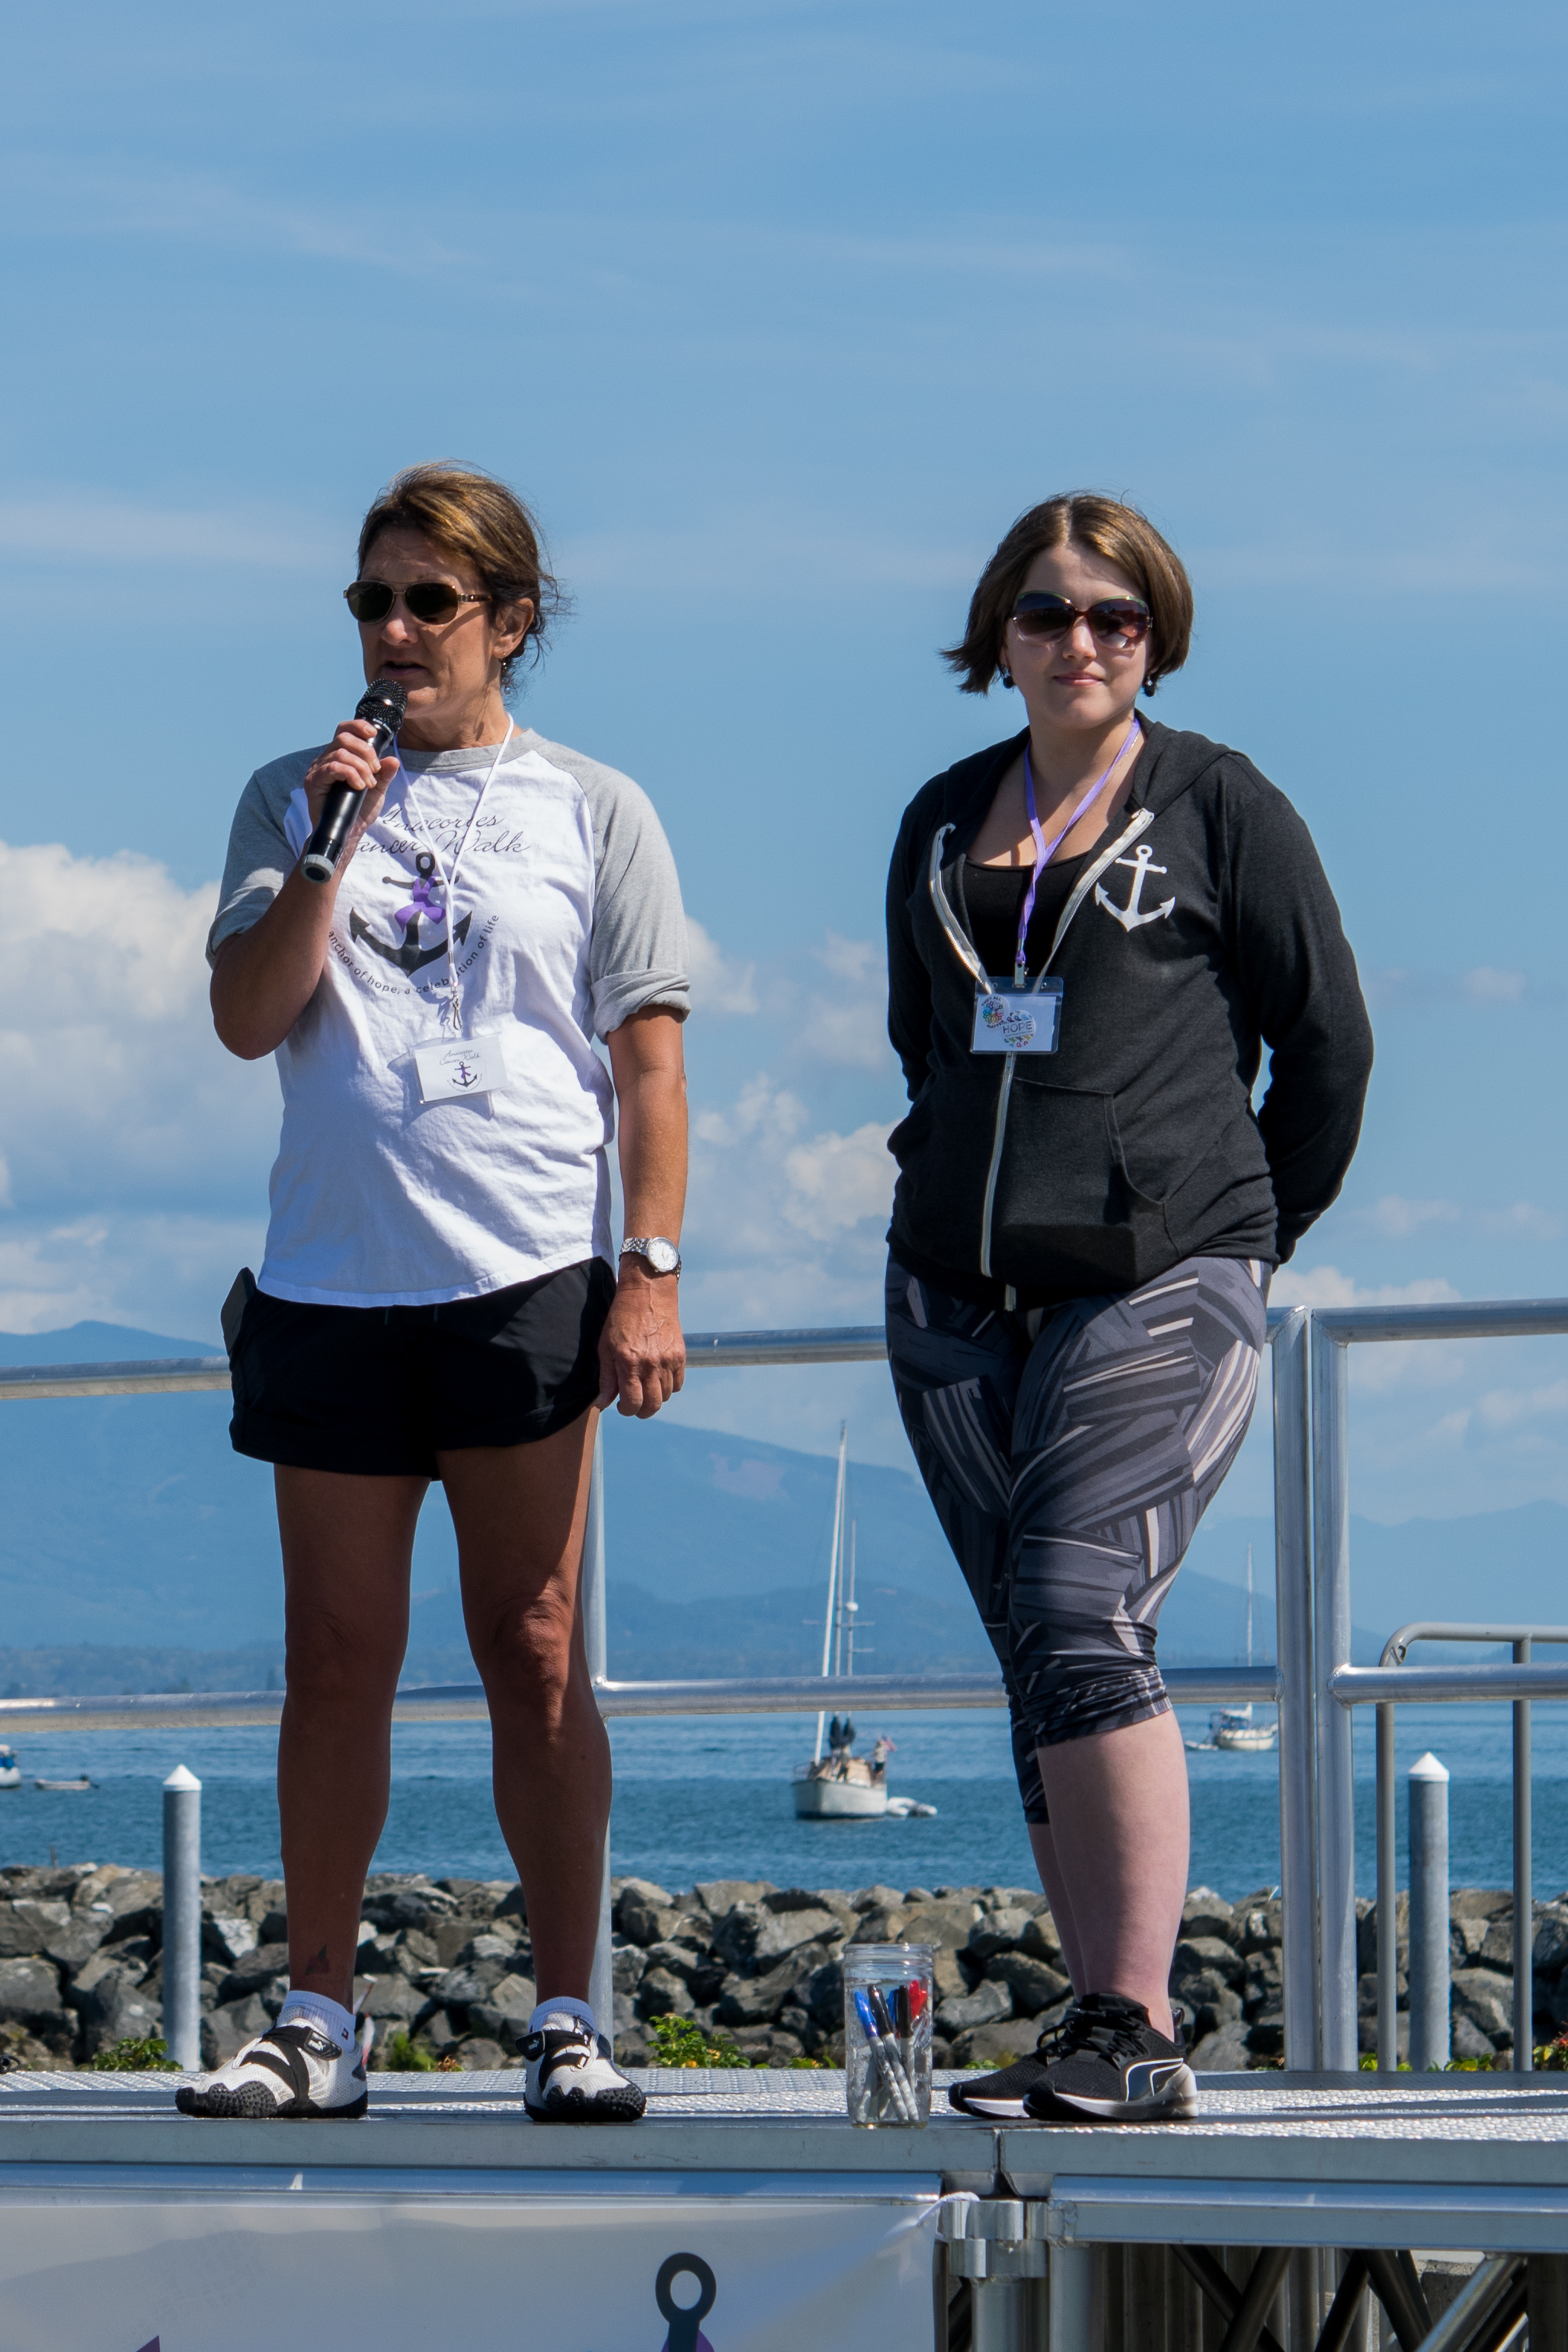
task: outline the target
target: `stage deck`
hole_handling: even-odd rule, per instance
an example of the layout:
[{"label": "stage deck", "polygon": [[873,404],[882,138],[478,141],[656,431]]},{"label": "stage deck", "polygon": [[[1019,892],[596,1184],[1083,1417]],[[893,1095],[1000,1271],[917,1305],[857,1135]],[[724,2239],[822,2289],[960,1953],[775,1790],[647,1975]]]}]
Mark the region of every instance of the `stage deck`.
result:
[{"label": "stage deck", "polygon": [[650,2095],[642,2124],[590,2127],[537,2126],[525,2116],[521,2073],[373,2075],[370,2116],[355,2125],[222,2123],[183,2118],[173,2108],[177,2078],[47,2073],[0,2077],[0,2189],[48,2175],[61,2189],[112,2186],[118,2167],[153,2168],[196,2190],[203,2172],[268,2188],[344,2189],[428,2191],[434,2177],[455,2197],[552,2186],[605,2173],[654,2185],[658,2175],[798,2178],[802,2194],[869,2176],[1031,2201],[1030,2233],[1065,2242],[1444,2245],[1568,2252],[1568,2077],[1203,2076],[1196,2116],[1178,2124],[1124,2127],[995,2125],[952,2113],[939,2089],[928,2129],[851,2127],[840,2074],[647,2071],[635,2076]]}]

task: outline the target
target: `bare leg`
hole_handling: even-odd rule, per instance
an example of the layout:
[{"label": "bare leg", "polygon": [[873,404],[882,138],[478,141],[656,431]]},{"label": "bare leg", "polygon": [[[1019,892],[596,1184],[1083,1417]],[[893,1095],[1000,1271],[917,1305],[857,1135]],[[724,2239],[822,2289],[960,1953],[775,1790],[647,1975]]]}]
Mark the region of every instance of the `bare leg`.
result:
[{"label": "bare leg", "polygon": [[428,1483],[420,1477],[355,1475],[278,1466],[275,1480],[286,1589],[287,1691],[279,1738],[278,1784],[289,1914],[290,1984],[351,2007],[363,1882],[384,1822],[390,1781],[390,1719],[407,1633],[410,1562],[416,1518]]},{"label": "bare leg", "polygon": [[1119,1993],[1143,2005],[1157,2032],[1173,2032],[1167,1984],[1186,1890],[1189,1847],[1188,1790],[1181,1730],[1173,1712],[1132,1726],[1041,1748],[1037,1752],[1050,1813],[1055,1873],[1070,1906],[1079,1964],[1072,1970],[1075,1990]]},{"label": "bare leg", "polygon": [[1063,1948],[1064,1960],[1075,1994],[1081,1994],[1087,1988],[1071,1903],[1057,1856],[1050,1824],[1028,1823],[1028,1833],[1041,1885],[1049,1901],[1052,1920]]},{"label": "bare leg", "polygon": [[523,1886],[540,1994],[586,1999],[598,1927],[602,1867],[611,1797],[610,1746],[590,1685],[578,1591],[595,1414],[592,1409],[568,1428],[532,1444],[455,1450],[438,1457],[458,1534],[465,1619],[474,1657],[486,1689],[492,1727],[494,1793],[498,1817]]}]

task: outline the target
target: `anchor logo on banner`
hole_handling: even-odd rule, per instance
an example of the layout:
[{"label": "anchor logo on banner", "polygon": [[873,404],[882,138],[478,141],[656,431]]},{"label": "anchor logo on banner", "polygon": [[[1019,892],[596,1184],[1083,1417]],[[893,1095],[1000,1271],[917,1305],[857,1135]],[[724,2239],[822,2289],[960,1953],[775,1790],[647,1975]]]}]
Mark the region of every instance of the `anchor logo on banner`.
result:
[{"label": "anchor logo on banner", "polygon": [[1174,895],[1149,911],[1140,911],[1141,893],[1146,877],[1151,873],[1163,877],[1169,869],[1152,864],[1153,852],[1148,845],[1140,843],[1132,856],[1115,860],[1117,866],[1132,868],[1132,876],[1128,900],[1124,906],[1118,906],[1099,883],[1095,888],[1095,899],[1130,934],[1135,929],[1170,916],[1175,905]]},{"label": "anchor logo on banner", "polygon": [[[656,2298],[660,2314],[668,2322],[668,2331],[662,2352],[713,2352],[713,2348],[700,2330],[700,2323],[712,2308],[718,2291],[713,2271],[701,2257],[686,2252],[670,2255],[660,2267],[656,2279]],[[675,2278],[688,2273],[696,2278],[700,2291],[696,2301],[684,2307],[675,2302],[671,2290]]]}]

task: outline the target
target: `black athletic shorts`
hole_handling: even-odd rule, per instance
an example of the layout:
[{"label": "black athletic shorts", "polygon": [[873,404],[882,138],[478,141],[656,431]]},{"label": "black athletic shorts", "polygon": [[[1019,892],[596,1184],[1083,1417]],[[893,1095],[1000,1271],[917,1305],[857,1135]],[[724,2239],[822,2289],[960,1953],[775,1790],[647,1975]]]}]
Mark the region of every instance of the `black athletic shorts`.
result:
[{"label": "black athletic shorts", "polygon": [[236,1406],[229,1433],[237,1453],[275,1464],[361,1475],[438,1476],[436,1455],[440,1450],[514,1445],[543,1439],[578,1419],[600,1394],[597,1345],[616,1286],[616,1274],[595,1256],[549,1275],[476,1297],[433,1306],[361,1308],[300,1304],[251,1289],[229,1351]]}]

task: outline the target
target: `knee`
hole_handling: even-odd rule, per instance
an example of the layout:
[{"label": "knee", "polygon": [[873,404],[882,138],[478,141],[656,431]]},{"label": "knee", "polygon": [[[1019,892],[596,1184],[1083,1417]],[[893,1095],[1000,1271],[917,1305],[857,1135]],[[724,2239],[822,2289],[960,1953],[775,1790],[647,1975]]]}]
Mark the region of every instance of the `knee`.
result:
[{"label": "knee", "polygon": [[547,1591],[528,1602],[500,1611],[484,1629],[470,1628],[470,1641],[478,1666],[486,1684],[551,1711],[560,1706],[574,1675],[575,1609],[561,1595]]},{"label": "knee", "polygon": [[286,1684],[289,1699],[311,1706],[348,1707],[380,1703],[395,1685],[402,1661],[404,1642],[391,1642],[380,1630],[353,1623],[326,1610],[290,1619],[286,1645]]}]

